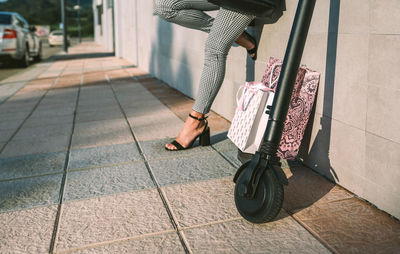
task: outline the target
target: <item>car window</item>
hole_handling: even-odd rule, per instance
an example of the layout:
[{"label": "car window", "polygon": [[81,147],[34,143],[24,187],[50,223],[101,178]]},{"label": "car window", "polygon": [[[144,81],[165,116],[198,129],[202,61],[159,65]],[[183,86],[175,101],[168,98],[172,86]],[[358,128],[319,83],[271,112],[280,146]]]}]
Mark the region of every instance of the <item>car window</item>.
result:
[{"label": "car window", "polygon": [[11,15],[7,14],[0,14],[0,24],[7,25],[11,24],[12,22]]},{"label": "car window", "polygon": [[20,17],[16,16],[15,15],[16,25],[23,28],[24,26],[24,24],[22,20],[18,18]]},{"label": "car window", "polygon": [[55,32],[51,34],[57,36],[61,36],[64,34],[61,32]]},{"label": "car window", "polygon": [[16,17],[17,21],[17,25],[24,28],[28,28],[29,26],[28,24],[21,16],[17,15]]}]

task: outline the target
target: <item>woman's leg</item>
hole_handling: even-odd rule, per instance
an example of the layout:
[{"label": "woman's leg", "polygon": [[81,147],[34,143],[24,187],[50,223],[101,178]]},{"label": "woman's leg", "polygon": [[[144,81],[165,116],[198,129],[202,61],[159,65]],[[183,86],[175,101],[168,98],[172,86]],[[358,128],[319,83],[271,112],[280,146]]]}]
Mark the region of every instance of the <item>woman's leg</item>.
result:
[{"label": "woman's leg", "polygon": [[154,10],[157,15],[170,22],[178,24],[183,26],[189,28],[200,30],[209,33],[212,26],[214,18],[211,17],[203,12],[206,11],[219,10],[219,7],[215,5],[210,3],[206,0],[155,0]]},{"label": "woman's leg", "polygon": [[[206,42],[205,53],[205,60],[198,94],[191,114],[196,117],[200,118],[210,111],[211,106],[222,84],[225,74],[226,57],[233,42],[239,38],[247,26],[254,18],[254,16],[231,11],[223,9],[221,9],[215,19]],[[204,128],[204,121],[197,121],[190,117],[188,117],[176,140],[179,143],[184,147],[187,147],[194,138],[201,133]],[[177,148],[172,144],[167,144],[165,148],[172,150]]]},{"label": "woman's leg", "polygon": [[221,9],[216,17],[206,42],[205,51],[205,60],[198,93],[197,98],[193,107],[194,111],[205,114],[209,112],[212,104],[223,82],[225,75],[226,57],[234,41],[238,39],[248,25],[254,18],[254,16],[223,9]]}]

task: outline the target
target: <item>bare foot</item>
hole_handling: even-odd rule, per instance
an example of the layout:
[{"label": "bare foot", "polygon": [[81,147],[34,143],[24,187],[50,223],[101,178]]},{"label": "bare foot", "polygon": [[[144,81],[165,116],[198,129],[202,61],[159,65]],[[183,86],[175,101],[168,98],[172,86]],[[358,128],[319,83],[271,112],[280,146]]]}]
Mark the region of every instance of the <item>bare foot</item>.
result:
[{"label": "bare foot", "polygon": [[[239,45],[247,49],[247,50],[251,50],[255,48],[256,46],[254,42],[248,37],[251,36],[247,34],[245,30],[238,38],[235,42]],[[249,56],[253,58],[255,55],[255,53],[254,53]]]},{"label": "bare foot", "polygon": [[[192,142],[194,138],[203,132],[205,125],[205,121],[201,121],[188,117],[185,122],[183,127],[175,140],[185,148],[186,148],[191,145]],[[191,115],[201,119],[205,115],[192,110]],[[165,147],[169,150],[177,150],[178,148],[174,145],[170,143],[165,145]]]}]

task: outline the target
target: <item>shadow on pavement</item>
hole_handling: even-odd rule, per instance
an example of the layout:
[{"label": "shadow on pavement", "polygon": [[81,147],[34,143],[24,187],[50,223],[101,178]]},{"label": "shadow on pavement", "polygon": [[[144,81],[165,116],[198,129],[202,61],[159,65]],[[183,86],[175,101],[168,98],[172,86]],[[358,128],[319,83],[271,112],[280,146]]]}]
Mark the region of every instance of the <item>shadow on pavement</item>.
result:
[{"label": "shadow on pavement", "polygon": [[51,57],[47,60],[45,61],[59,61],[72,60],[85,59],[100,58],[107,57],[111,57],[115,56],[114,52],[103,52],[99,53],[93,53],[75,54],[57,55],[55,55]]}]

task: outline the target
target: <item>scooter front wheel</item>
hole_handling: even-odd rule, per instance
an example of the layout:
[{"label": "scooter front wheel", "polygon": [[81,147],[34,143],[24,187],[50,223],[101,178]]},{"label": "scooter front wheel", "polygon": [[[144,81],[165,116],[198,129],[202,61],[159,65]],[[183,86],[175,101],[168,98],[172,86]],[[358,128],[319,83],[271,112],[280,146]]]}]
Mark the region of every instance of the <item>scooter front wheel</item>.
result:
[{"label": "scooter front wheel", "polygon": [[284,194],[283,186],[272,169],[267,169],[263,176],[261,178],[257,190],[256,190],[254,199],[250,199],[240,194],[239,188],[244,184],[243,171],[239,176],[236,182],[234,193],[235,203],[237,209],[243,218],[253,223],[263,223],[271,221],[277,216],[282,207],[283,200]]}]

